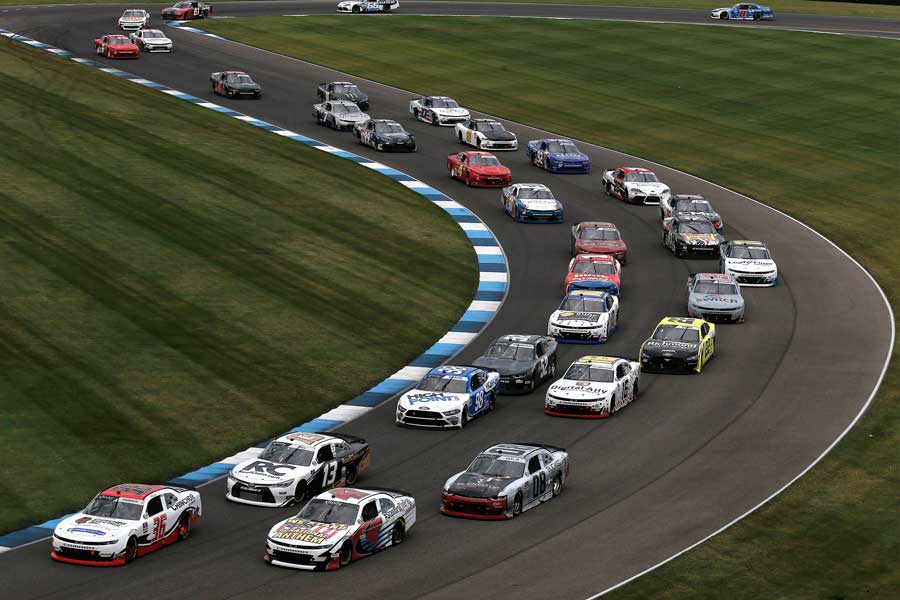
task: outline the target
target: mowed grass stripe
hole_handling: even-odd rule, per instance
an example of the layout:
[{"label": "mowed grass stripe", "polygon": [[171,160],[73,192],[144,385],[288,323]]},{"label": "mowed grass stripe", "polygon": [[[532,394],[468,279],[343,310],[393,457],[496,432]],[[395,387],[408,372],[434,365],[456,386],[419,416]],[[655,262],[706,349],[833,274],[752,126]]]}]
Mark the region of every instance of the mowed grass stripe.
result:
[{"label": "mowed grass stripe", "polygon": [[0,531],[9,531],[79,507],[101,487],[126,480],[164,480],[232,453],[311,418],[357,395],[418,355],[453,325],[468,305],[477,284],[477,260],[463,232],[443,211],[415,194],[362,167],[149,90],[13,43],[3,42],[0,69],[9,82],[0,91],[0,265],[0,411],[4,416],[0,448],[11,458],[0,469],[8,488],[0,501]]},{"label": "mowed grass stripe", "polygon": [[[202,26],[221,35],[411,90],[454,96],[463,105],[672,165],[764,201],[812,225],[862,262],[877,278],[896,308],[900,305],[900,254],[895,232],[897,184],[900,175],[900,47],[893,41],[750,29],[487,18],[412,18],[396,15],[388,19],[341,19],[336,17],[231,19],[206,23]],[[894,598],[900,582],[894,558],[900,554],[900,525],[896,511],[900,408],[900,369],[892,365],[876,402],[861,422],[817,468],[765,508],[699,548],[610,596],[616,598]],[[835,280],[822,282],[822,302],[855,294]]]}]

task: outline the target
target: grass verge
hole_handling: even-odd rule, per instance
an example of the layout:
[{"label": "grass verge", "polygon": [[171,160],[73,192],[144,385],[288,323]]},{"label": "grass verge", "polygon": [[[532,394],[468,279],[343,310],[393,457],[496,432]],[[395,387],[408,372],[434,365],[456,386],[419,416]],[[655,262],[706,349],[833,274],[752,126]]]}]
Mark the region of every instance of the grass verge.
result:
[{"label": "grass verge", "polygon": [[[207,23],[204,27],[224,36],[408,89],[452,95],[464,105],[669,164],[763,200],[813,226],[853,254],[878,278],[896,310],[900,305],[900,255],[894,229],[884,225],[895,221],[896,181],[900,180],[900,120],[900,56],[895,42],[775,31],[572,21],[422,18],[356,19],[313,17],[228,20]],[[819,466],[767,507],[706,544],[612,595],[618,598],[810,598],[893,597],[900,584],[895,558],[900,554],[900,521],[896,512],[900,434],[900,369],[894,364],[870,413]],[[398,56],[419,56],[428,60],[396,62]],[[622,76],[602,76],[617,71],[616,65],[627,65]]]},{"label": "grass verge", "polygon": [[2,422],[0,477],[7,485],[0,499],[0,531],[9,531],[79,507],[100,488],[127,480],[164,480],[233,453],[343,403],[409,362],[454,324],[473,296],[478,277],[475,255],[460,228],[437,207],[374,172],[159,93],[4,39],[0,51],[0,69],[7,83],[0,90],[0,244],[0,411]]}]

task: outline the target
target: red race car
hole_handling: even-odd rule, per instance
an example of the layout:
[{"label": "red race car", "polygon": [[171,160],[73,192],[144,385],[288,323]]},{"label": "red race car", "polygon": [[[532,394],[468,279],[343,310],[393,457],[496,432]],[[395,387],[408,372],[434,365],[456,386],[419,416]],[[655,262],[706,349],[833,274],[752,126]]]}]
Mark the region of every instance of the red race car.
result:
[{"label": "red race car", "polygon": [[180,1],[170,7],[162,9],[161,16],[163,20],[171,19],[178,20],[183,20],[200,19],[205,18],[212,14],[212,6],[196,0]]},{"label": "red race car", "polygon": [[495,155],[485,152],[469,151],[448,155],[447,165],[451,178],[456,178],[465,182],[468,186],[481,187],[503,187],[511,184],[511,173],[509,169],[501,164]]},{"label": "red race car", "polygon": [[94,39],[94,47],[96,54],[104,56],[107,58],[138,58],[140,53],[138,46],[130,40],[128,36],[117,34],[110,34]]},{"label": "red race car", "polygon": [[567,294],[571,282],[598,281],[614,283],[617,289],[617,293],[621,293],[620,266],[615,257],[605,254],[579,254],[570,261],[568,273],[565,280],[564,290]]},{"label": "red race car", "polygon": [[605,222],[581,222],[572,227],[572,237],[570,241],[571,256],[575,256],[582,253],[599,254],[608,254],[613,256],[623,264],[627,261],[627,245],[622,239],[620,233],[614,224]]}]

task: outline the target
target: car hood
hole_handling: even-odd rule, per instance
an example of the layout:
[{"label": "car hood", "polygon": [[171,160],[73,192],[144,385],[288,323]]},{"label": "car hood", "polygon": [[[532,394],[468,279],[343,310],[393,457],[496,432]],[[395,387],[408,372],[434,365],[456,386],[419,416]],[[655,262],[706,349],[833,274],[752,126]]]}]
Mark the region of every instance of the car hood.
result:
[{"label": "car hood", "polygon": [[494,166],[472,166],[468,167],[469,170],[478,174],[487,175],[494,175],[498,176],[509,175],[510,171],[507,167],[500,165]]},{"label": "car hood", "polygon": [[553,160],[565,162],[582,162],[588,160],[587,154],[579,153],[551,153],[549,157]]},{"label": "car hood", "polygon": [[305,547],[330,546],[338,542],[346,536],[356,530],[356,526],[315,522],[296,517],[292,517],[277,524],[269,531],[268,537],[280,543],[294,546]]},{"label": "car hood", "polygon": [[78,513],[60,522],[53,532],[58,535],[74,541],[89,542],[98,542],[121,538],[129,533],[139,522],[120,519],[88,516],[82,513]]},{"label": "car hood", "polygon": [[743,271],[754,272],[770,272],[775,269],[775,265],[774,261],[768,260],[727,259],[726,260],[726,264],[728,268],[732,268]]},{"label": "car hood", "polygon": [[577,245],[581,248],[603,251],[608,250],[619,250],[624,248],[625,244],[620,240],[582,240],[577,241]]},{"label": "car hood", "polygon": [[467,402],[469,398],[469,394],[454,394],[438,392],[422,391],[414,390],[403,395],[400,400],[401,405],[409,409],[424,410],[445,411],[459,408],[462,403]]},{"label": "car hood", "polygon": [[559,205],[557,201],[552,199],[519,199],[519,202],[528,210],[559,210]]},{"label": "car hood", "polygon": [[377,138],[389,141],[406,141],[411,139],[411,135],[407,133],[380,133],[375,135]]},{"label": "car hood", "polygon": [[743,297],[736,295],[708,294],[690,294],[690,303],[695,305],[713,309],[730,309],[735,308],[743,304]]},{"label": "car hood", "polygon": [[311,471],[314,467],[283,464],[257,459],[252,459],[237,464],[232,470],[233,474],[243,482],[259,485],[270,485],[292,481],[305,476]]},{"label": "car hood", "polygon": [[705,234],[691,233],[680,233],[676,236],[692,245],[703,246],[718,245],[721,241],[720,237],[716,234],[712,233]]},{"label": "car hood", "polygon": [[665,184],[649,182],[626,182],[625,185],[628,191],[635,190],[645,194],[660,195],[670,190]]},{"label": "car hood", "polygon": [[516,136],[512,133],[508,131],[500,131],[490,130],[492,131],[482,132],[482,133],[488,140],[495,141],[511,141],[516,139]]},{"label": "car hood", "polygon": [[340,115],[335,114],[334,117],[338,120],[343,122],[352,123],[361,123],[369,120],[371,118],[369,116],[363,113],[355,115],[346,114]]},{"label": "car hood", "polygon": [[168,44],[172,43],[172,39],[165,37],[161,38],[151,38],[143,39],[143,43],[147,45],[153,45]]},{"label": "car hood", "polygon": [[495,370],[501,375],[507,376],[510,375],[516,375],[529,372],[534,367],[535,361],[523,361],[481,356],[472,363],[475,366]]},{"label": "car hood", "polygon": [[513,480],[509,478],[504,478],[494,477],[477,473],[464,472],[459,475],[447,490],[452,494],[475,498],[496,498]]},{"label": "car hood", "polygon": [[468,110],[461,108],[431,108],[428,110],[433,110],[436,114],[447,116],[465,116],[469,114]]},{"label": "car hood", "polygon": [[654,356],[671,356],[681,358],[696,355],[699,349],[700,344],[676,341],[666,341],[651,339],[646,341],[642,349]]},{"label": "car hood", "polygon": [[604,396],[608,393],[614,391],[616,387],[614,383],[606,383],[570,380],[563,379],[551,385],[547,392],[558,398],[577,400],[594,399]]},{"label": "car hood", "polygon": [[550,319],[552,323],[568,326],[576,327],[601,326],[607,322],[610,314],[606,313],[583,312],[561,311],[556,311],[552,314]]}]

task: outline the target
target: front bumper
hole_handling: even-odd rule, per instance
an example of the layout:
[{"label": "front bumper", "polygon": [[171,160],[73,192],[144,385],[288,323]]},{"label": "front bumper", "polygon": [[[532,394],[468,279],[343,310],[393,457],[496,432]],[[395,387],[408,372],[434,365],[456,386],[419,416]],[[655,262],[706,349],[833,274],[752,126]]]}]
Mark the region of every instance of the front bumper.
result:
[{"label": "front bumper", "polygon": [[509,518],[506,498],[501,499],[483,498],[473,498],[451,494],[445,491],[442,495],[442,505],[440,511],[444,514],[451,516],[481,520],[504,520]]},{"label": "front bumper", "polygon": [[145,43],[143,46],[143,51],[148,53],[159,52],[172,52],[173,48],[173,44],[169,44],[149,45]]},{"label": "front bumper", "polygon": [[455,428],[459,427],[460,421],[461,413],[451,416],[446,416],[438,411],[422,411],[414,409],[409,409],[404,413],[396,411],[396,423],[400,425],[427,428],[438,429]]},{"label": "front bumper", "polygon": [[588,344],[602,344],[607,342],[609,337],[604,328],[579,328],[560,326],[551,324],[548,330],[548,334],[555,338],[559,343]]},{"label": "front bumper", "polygon": [[606,418],[610,416],[608,408],[605,402],[601,401],[585,402],[580,402],[555,398],[553,406],[545,401],[544,413],[552,416],[591,419],[597,419]]},{"label": "front bumper", "polygon": [[688,315],[695,318],[700,318],[710,322],[719,323],[723,322],[740,323],[744,320],[744,309],[726,310],[721,310],[709,309],[688,305]]},{"label": "front bumper", "polygon": [[725,269],[735,280],[740,286],[751,287],[774,287],[777,283],[777,272],[759,273],[750,273],[731,270]]},{"label": "front bumper", "polygon": [[697,367],[698,363],[696,358],[689,359],[676,357],[652,357],[648,359],[641,357],[640,362],[641,371],[662,373],[667,372],[698,372]]},{"label": "front bumper", "polygon": [[472,175],[469,180],[469,185],[473,187],[498,188],[509,186],[512,182],[511,174],[508,176]]},{"label": "front bumper", "polygon": [[295,548],[281,544],[275,544],[267,539],[265,552],[263,558],[267,563],[277,566],[302,570],[329,570],[337,568],[337,557],[332,557],[329,549],[309,549]]},{"label": "front bumper", "polygon": [[548,170],[552,173],[567,174],[565,173],[578,174],[586,174],[590,173],[591,168],[589,163],[550,163],[548,166]]},{"label": "front bumper", "polygon": [[514,151],[518,149],[518,145],[517,141],[499,141],[483,140],[480,146],[482,149],[501,150],[505,150]]},{"label": "front bumper", "polygon": [[139,57],[139,51],[109,51],[109,59],[127,58],[136,59]]},{"label": "front bumper", "polygon": [[517,221],[521,222],[540,223],[552,223],[556,224],[563,223],[564,219],[563,211],[537,211],[519,210],[517,216]]},{"label": "front bumper", "polygon": [[289,504],[294,500],[293,487],[273,488],[266,486],[250,485],[233,479],[229,477],[227,483],[226,499],[234,502],[256,506],[275,507],[281,507]]},{"label": "front bumper", "polygon": [[123,540],[113,544],[92,544],[61,541],[54,535],[51,548],[51,558],[56,561],[87,566],[95,566],[104,567],[124,565],[126,561],[124,553],[126,544]]}]

